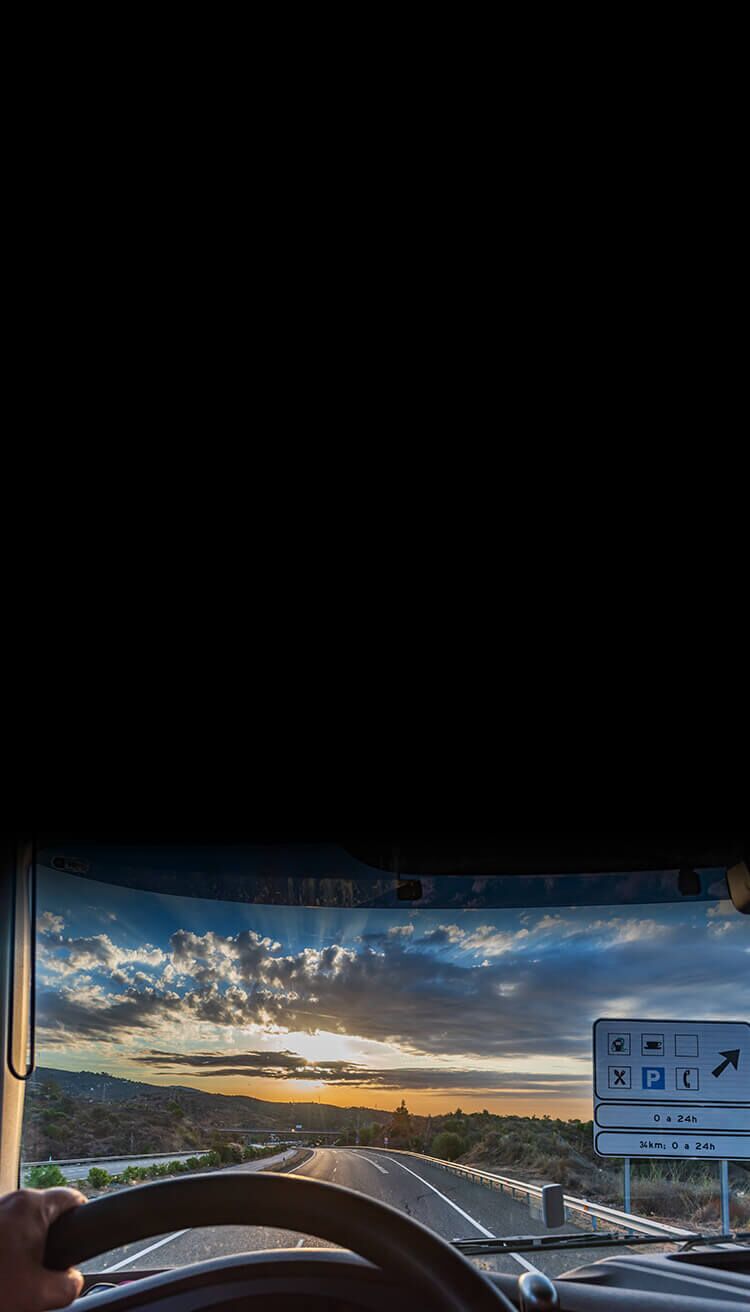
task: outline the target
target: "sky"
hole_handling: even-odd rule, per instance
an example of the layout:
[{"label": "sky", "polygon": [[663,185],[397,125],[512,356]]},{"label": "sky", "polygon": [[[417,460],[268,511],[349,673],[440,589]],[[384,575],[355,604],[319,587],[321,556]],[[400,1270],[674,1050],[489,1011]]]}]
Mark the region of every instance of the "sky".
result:
[{"label": "sky", "polygon": [[628,907],[542,908],[503,910],[368,910],[259,906],[142,892],[41,869],[38,896],[37,1064],[61,1068],[95,1070],[157,1084],[181,1084],[216,1093],[241,1094],[288,1103],[311,1101],[391,1110],[404,1098],[411,1112],[436,1115],[455,1108],[591,1119],[591,1025],[599,1016],[739,1020],[747,1018],[747,981],[750,976],[750,921],[722,900]]}]

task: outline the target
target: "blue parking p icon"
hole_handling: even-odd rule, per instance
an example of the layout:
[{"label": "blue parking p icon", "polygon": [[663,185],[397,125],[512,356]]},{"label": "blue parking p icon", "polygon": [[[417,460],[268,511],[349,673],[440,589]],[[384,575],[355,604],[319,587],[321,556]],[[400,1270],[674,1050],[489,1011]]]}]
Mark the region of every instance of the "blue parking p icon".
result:
[{"label": "blue parking p icon", "polygon": [[665,1068],[659,1067],[646,1067],[642,1069],[642,1088],[646,1090],[665,1090]]}]

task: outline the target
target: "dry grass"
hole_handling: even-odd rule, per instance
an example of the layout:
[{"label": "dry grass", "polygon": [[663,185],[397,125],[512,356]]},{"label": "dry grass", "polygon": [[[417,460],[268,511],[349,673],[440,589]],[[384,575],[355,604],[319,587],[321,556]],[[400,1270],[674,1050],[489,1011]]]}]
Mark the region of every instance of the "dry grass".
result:
[{"label": "dry grass", "polygon": [[[460,1160],[468,1164],[538,1184],[560,1183],[568,1194],[623,1208],[624,1199],[623,1163],[616,1159],[598,1159],[593,1152],[592,1124],[529,1118],[505,1118],[505,1125],[482,1136]],[[692,1229],[717,1230],[721,1224],[719,1162],[695,1161],[669,1161],[645,1159],[631,1162],[631,1212]],[[744,1230],[750,1223],[750,1173],[738,1163],[730,1163],[731,1227]]]}]

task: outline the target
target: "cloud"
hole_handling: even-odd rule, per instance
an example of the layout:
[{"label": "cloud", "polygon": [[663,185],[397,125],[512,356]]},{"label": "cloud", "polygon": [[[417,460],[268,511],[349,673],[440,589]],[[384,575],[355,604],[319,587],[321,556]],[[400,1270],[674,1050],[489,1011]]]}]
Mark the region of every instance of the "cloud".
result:
[{"label": "cloud", "polygon": [[708,907],[707,912],[707,919],[722,917],[731,917],[741,915],[736,910],[731,899],[723,899],[717,901]]},{"label": "cloud", "polygon": [[90,1042],[106,1040],[121,1042],[131,1032],[151,1029],[165,1018],[167,1005],[179,1002],[176,994],[168,998],[154,991],[128,989],[124,994],[106,995],[98,987],[95,993],[65,987],[55,991],[42,991],[37,998],[37,1018],[41,1040],[46,1045],[68,1046],[78,1041]]},{"label": "cloud", "polygon": [[745,922],[741,913],[737,911],[731,900],[727,899],[716,902],[707,909],[708,934],[713,938],[717,938],[743,931],[745,927]]},{"label": "cloud", "polygon": [[[85,997],[63,990],[39,995],[40,1043],[74,1047],[108,1039],[130,1045],[134,1035],[166,1048],[171,1026],[208,1048],[229,1031],[232,1047],[243,1033],[265,1032],[345,1035],[393,1045],[403,1053],[405,1068],[417,1070],[414,1058],[472,1061],[475,1068],[466,1078],[470,1086],[495,1059],[554,1062],[590,1058],[590,1022],[601,1015],[726,1017],[735,1010],[736,981],[746,973],[745,939],[736,934],[714,939],[693,912],[678,924],[620,914],[589,921],[582,917],[528,918],[522,930],[445,923],[424,934],[366,935],[354,947],[334,942],[278,956],[279,942],[248,930],[232,936],[176,930],[168,954],[146,944],[143,949],[118,949],[106,935],[64,940],[54,949],[72,970],[96,962],[122,991]],[[281,1065],[274,1070],[305,1069],[308,1077],[348,1083],[364,1077],[362,1067],[324,1063],[327,1074],[309,1075],[311,1067]],[[164,961],[160,974],[132,973],[132,961],[155,968],[158,956]],[[223,1071],[250,1070],[227,1056]],[[383,1071],[371,1075],[372,1080],[385,1080]]]},{"label": "cloud", "polygon": [[431,949],[447,947],[489,957],[499,956],[511,950],[529,936],[529,931],[526,927],[516,930],[503,930],[489,924],[484,924],[468,929],[455,924],[446,924],[426,932],[418,941],[420,945]]},{"label": "cloud", "polygon": [[447,1090],[464,1093],[545,1096],[551,1094],[578,1096],[588,1092],[588,1084],[580,1075],[562,1074],[502,1072],[487,1070],[463,1070],[442,1067],[424,1068],[403,1067],[375,1068],[348,1061],[309,1061],[288,1050],[272,1053],[266,1051],[190,1053],[154,1050],[134,1058],[139,1064],[151,1066],[161,1073],[187,1072],[193,1076],[251,1076],[274,1079],[322,1081],[333,1086],[354,1085],[371,1089],[417,1091],[434,1091]]},{"label": "cloud", "polygon": [[259,972],[270,954],[280,949],[280,943],[250,930],[243,931],[235,936],[223,936],[210,931],[203,935],[179,929],[170,937],[171,965],[178,973],[188,975],[202,985],[208,985],[222,981],[236,983]]},{"label": "cloud", "polygon": [[54,922],[60,922],[61,918],[46,913],[39,921],[40,956],[47,968],[62,976],[72,975],[81,970],[115,971],[121,969],[123,965],[134,963],[158,966],[166,961],[166,954],[159,948],[147,943],[133,949],[117,946],[106,933],[85,937],[73,937],[63,938]]},{"label": "cloud", "polygon": [[38,917],[37,924],[37,932],[46,936],[61,935],[64,927],[64,920],[62,916],[53,913],[49,911],[45,911]]}]

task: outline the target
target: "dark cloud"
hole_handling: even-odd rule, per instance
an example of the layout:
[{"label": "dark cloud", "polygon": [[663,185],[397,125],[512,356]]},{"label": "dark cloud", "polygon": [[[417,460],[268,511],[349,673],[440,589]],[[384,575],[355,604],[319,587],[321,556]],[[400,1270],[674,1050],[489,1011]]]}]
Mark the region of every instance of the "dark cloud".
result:
[{"label": "dark cloud", "polygon": [[146,1030],[162,1022],[169,1006],[174,1006],[178,995],[164,995],[151,991],[131,989],[109,1001],[102,1003],[82,992],[78,995],[70,988],[58,992],[42,991],[37,998],[37,1024],[45,1044],[66,1045],[73,1039],[98,1040],[108,1039],[117,1041],[125,1032]]},{"label": "dark cloud", "polygon": [[204,1076],[248,1075],[273,1079],[305,1079],[337,1083],[359,1068],[346,1061],[313,1062],[286,1049],[280,1052],[256,1051],[245,1053],[185,1053],[154,1050],[147,1054],[133,1056],[134,1061],[157,1068],[162,1072],[185,1068],[192,1074]]},{"label": "dark cloud", "polygon": [[321,1081],[333,1086],[353,1085],[384,1090],[447,1091],[476,1094],[546,1096],[552,1094],[570,1096],[584,1095],[589,1086],[576,1075],[537,1073],[522,1074],[482,1070],[461,1070],[440,1068],[372,1068],[348,1061],[309,1061],[288,1050],[275,1053],[256,1051],[245,1053],[188,1053],[153,1050],[147,1054],[136,1056],[133,1060],[167,1073],[180,1071],[203,1077],[255,1076],[264,1078]]}]

